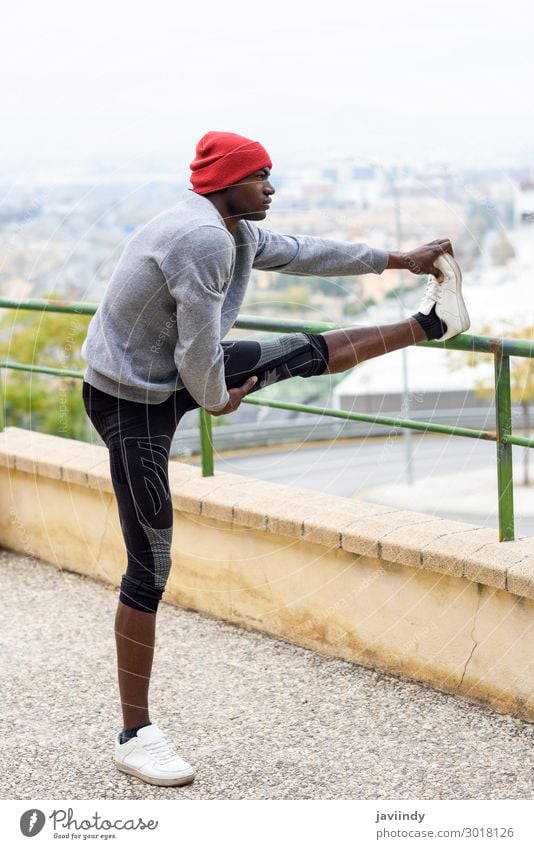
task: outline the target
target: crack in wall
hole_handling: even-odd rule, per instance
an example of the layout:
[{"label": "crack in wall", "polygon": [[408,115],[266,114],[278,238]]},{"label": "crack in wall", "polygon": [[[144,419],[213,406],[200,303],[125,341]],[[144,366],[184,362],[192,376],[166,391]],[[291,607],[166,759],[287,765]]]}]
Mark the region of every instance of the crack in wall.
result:
[{"label": "crack in wall", "polygon": [[[472,531],[467,531],[464,529],[456,531],[446,531],[420,547],[419,552],[419,565],[424,568],[424,558],[426,550],[435,544],[438,540],[442,540],[444,537],[455,536],[462,534],[470,533]],[[484,543],[473,551],[468,554],[462,562],[462,573],[461,577],[465,577],[465,568],[467,560],[472,556],[488,546],[495,543],[491,541]],[[475,530],[484,530],[481,528],[475,528]]]},{"label": "crack in wall", "polygon": [[477,603],[473,618],[473,623],[470,636],[473,641],[473,645],[469,655],[465,663],[461,678],[458,687],[459,691],[461,689],[466,672],[475,650],[478,646],[478,643],[474,635],[476,624],[477,615],[479,611],[482,595],[482,588],[480,584],[477,584],[477,590],[478,594]]},{"label": "crack in wall", "polygon": [[510,570],[524,563],[529,559],[531,555],[525,555],[524,557],[509,566],[505,570],[505,589],[510,592],[508,584],[509,574]]}]

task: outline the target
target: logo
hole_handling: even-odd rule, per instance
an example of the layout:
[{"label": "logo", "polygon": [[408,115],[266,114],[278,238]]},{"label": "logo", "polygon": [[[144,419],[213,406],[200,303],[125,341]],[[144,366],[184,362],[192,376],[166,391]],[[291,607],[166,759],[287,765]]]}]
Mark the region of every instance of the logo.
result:
[{"label": "logo", "polygon": [[[95,838],[99,836],[105,840],[119,835],[115,832],[141,830],[155,830],[159,824],[157,820],[149,820],[145,822],[141,817],[111,820],[106,818],[96,811],[92,815],[82,819],[76,819],[72,808],[65,809],[56,809],[47,817],[51,820],[55,838]],[[41,810],[33,808],[24,812],[20,818],[20,830],[25,837],[32,837],[40,833],[47,818]],[[77,832],[91,832],[88,834],[82,834]],[[107,832],[101,835],[97,832]]]},{"label": "logo", "polygon": [[23,813],[20,819],[20,828],[23,835],[27,837],[32,837],[38,834],[42,829],[45,823],[46,818],[44,813],[37,809],[29,809]]}]

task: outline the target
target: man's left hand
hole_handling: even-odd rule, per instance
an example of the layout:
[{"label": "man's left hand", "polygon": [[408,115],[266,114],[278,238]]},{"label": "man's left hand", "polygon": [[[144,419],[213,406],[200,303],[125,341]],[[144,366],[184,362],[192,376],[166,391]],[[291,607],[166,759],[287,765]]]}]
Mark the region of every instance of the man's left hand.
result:
[{"label": "man's left hand", "polygon": [[434,263],[439,256],[444,253],[448,253],[454,255],[451,243],[449,239],[437,239],[418,248],[412,251],[406,252],[390,252],[387,267],[389,269],[399,269],[408,270],[417,275],[424,274],[431,274],[435,276],[438,282],[442,282],[443,276],[439,270],[435,267]]}]

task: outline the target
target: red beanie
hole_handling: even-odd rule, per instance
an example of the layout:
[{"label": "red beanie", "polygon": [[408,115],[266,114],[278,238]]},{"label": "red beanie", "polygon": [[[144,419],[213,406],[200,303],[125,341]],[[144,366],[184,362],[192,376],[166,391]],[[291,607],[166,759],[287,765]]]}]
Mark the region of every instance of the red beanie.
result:
[{"label": "red beanie", "polygon": [[226,188],[238,182],[255,171],[265,167],[272,168],[272,162],[265,148],[258,142],[233,133],[210,131],[201,138],[196,147],[196,157],[190,166],[192,171],[191,180],[193,191],[199,194],[205,194]]}]

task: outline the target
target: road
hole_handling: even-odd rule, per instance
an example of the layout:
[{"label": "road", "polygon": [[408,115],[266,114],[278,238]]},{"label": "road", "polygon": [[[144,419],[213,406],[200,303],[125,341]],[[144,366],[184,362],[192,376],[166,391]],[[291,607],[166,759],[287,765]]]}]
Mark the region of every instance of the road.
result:
[{"label": "road", "polygon": [[[402,438],[375,438],[340,444],[332,443],[311,447],[295,446],[283,451],[268,451],[229,456],[220,455],[215,458],[216,469],[272,482],[311,489],[342,497],[352,497],[358,494],[365,499],[367,490],[380,485],[406,483],[405,446]],[[479,470],[496,468],[496,449],[494,444],[478,440],[447,437],[432,437],[413,435],[412,440],[413,471],[415,480],[457,473],[474,473]],[[439,515],[479,525],[498,528],[496,499],[495,510],[481,515],[468,514],[460,508],[457,512],[434,511]],[[517,516],[516,521],[516,534],[534,536],[534,520]],[[515,462],[521,459],[521,449],[516,449]],[[429,502],[428,512],[433,512]]]}]

